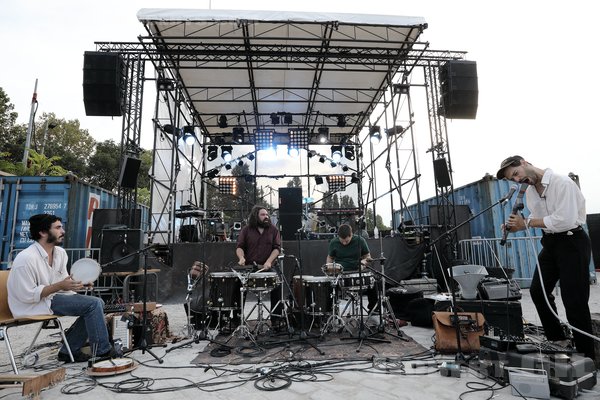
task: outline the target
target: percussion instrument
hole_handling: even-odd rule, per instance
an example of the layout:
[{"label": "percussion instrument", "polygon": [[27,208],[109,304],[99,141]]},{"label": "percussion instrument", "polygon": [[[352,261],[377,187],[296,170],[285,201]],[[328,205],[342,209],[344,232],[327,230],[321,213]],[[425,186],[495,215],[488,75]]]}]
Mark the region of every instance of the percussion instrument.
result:
[{"label": "percussion instrument", "polygon": [[340,280],[342,288],[349,291],[357,291],[369,289],[374,287],[375,280],[371,272],[363,272],[361,274],[357,273],[347,273],[342,275]]},{"label": "percussion instrument", "polygon": [[70,274],[72,275],[72,279],[76,281],[80,281],[84,284],[88,284],[92,283],[97,280],[101,272],[101,268],[99,264],[94,260],[89,258],[82,258],[73,263],[71,267]]},{"label": "percussion instrument", "polygon": [[248,290],[253,291],[270,291],[276,288],[281,282],[277,273],[273,272],[257,272],[255,273],[250,273],[248,277],[247,284]]},{"label": "percussion instrument", "polygon": [[209,310],[235,310],[240,309],[240,295],[241,283],[235,272],[212,272],[208,274],[208,279],[210,290],[210,299],[208,302],[208,306]]},{"label": "percussion instrument", "polygon": [[137,368],[137,364],[135,363],[133,359],[127,358],[115,358],[117,359],[112,359],[100,361],[92,364],[87,370],[88,375],[93,376],[109,376],[116,375],[124,373],[129,372]]},{"label": "percussion instrument", "polygon": [[330,276],[336,276],[343,272],[343,267],[341,264],[335,263],[325,263],[321,268],[321,269],[325,275]]},{"label": "percussion instrument", "polygon": [[333,279],[329,277],[304,275],[301,280],[299,275],[293,277],[293,290],[296,301],[300,309],[304,308],[307,314],[312,315],[319,315],[330,314],[333,309]]}]

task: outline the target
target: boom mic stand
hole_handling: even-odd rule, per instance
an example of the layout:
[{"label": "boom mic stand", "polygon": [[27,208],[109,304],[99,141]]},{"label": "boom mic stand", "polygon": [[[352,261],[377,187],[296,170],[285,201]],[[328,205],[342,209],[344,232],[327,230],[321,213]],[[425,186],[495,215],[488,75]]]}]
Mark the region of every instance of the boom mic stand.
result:
[{"label": "boom mic stand", "polygon": [[[451,267],[447,269],[449,270],[450,286],[452,301],[452,311],[454,314],[456,336],[457,346],[457,352],[455,356],[455,361],[459,363],[465,363],[466,359],[462,351],[461,344],[461,335],[459,323],[458,311],[456,305],[456,292],[454,280],[453,268]],[[445,239],[460,228],[491,209],[495,206],[507,202],[515,191],[511,189],[511,192],[506,196],[494,203],[450,229],[444,232],[436,239],[429,243],[429,248],[432,249],[439,242],[443,239]]]},{"label": "boom mic stand", "polygon": [[143,355],[146,351],[160,363],[164,361],[155,354],[148,348],[150,347],[147,342],[148,327],[147,322],[147,258],[147,252],[154,247],[154,243],[150,245],[112,261],[100,267],[109,266],[139,254],[144,254],[143,278],[142,293],[142,300],[143,304],[142,311],[142,316],[141,337],[138,345],[138,349],[141,349]]}]

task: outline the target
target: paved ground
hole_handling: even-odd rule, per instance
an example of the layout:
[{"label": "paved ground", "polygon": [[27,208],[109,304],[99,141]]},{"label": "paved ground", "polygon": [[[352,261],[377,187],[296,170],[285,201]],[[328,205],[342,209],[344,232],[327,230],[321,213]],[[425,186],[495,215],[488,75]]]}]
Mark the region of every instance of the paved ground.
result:
[{"label": "paved ground", "polygon": [[[90,395],[97,399],[114,399],[118,394],[127,393],[126,398],[168,399],[175,396],[179,399],[196,399],[200,396],[217,399],[262,399],[267,398],[292,400],[297,399],[459,399],[462,393],[465,399],[506,399],[512,399],[510,387],[502,388],[465,367],[461,368],[461,378],[442,377],[435,367],[412,368],[413,361],[388,359],[337,363],[291,362],[282,361],[268,364],[237,366],[213,364],[199,368],[189,363],[204,347],[203,342],[169,352],[164,358],[164,363],[160,364],[151,356],[138,350],[130,354],[140,365],[134,372],[112,377],[105,377],[94,380],[85,375],[85,364],[67,364],[67,379],[42,393],[42,399],[63,399],[69,394],[77,396]],[[164,305],[173,334],[185,335],[186,318],[181,304]],[[31,326],[10,329],[9,333],[15,352],[21,354],[31,339],[34,331]],[[426,347],[431,347],[433,331],[429,329],[407,326],[401,330]],[[530,300],[528,290],[523,290],[522,308],[524,317],[528,322],[537,323],[537,316]],[[0,373],[10,373],[11,369],[4,345],[0,343]],[[600,286],[592,285],[591,312],[600,312]],[[0,389],[0,399],[11,399],[21,397],[17,389]],[[600,399],[600,385],[596,385],[593,390],[579,394],[581,399]],[[43,343],[56,342],[53,331],[45,331],[39,341]],[[53,355],[43,354],[38,364],[48,363]],[[165,355],[165,348],[153,348],[153,352],[160,356]],[[44,372],[25,368],[22,373],[39,373]],[[277,391],[273,389],[290,382],[288,387]],[[55,368],[59,364],[49,364],[46,368]],[[69,318],[64,318],[66,325],[70,324]],[[439,361],[444,357],[435,357]],[[560,312],[564,315],[561,305]]]}]

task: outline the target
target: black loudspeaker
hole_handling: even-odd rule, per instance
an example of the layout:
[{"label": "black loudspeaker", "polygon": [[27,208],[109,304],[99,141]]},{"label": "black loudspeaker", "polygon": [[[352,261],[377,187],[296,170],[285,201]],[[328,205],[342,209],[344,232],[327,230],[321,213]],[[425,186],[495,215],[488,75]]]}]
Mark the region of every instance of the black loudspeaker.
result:
[{"label": "black loudspeaker", "polygon": [[476,119],[478,104],[478,84],[476,62],[472,61],[458,60],[452,60],[440,67],[439,76],[441,91],[441,106],[440,115],[450,118],[461,119]]},{"label": "black loudspeaker", "polygon": [[451,180],[446,159],[444,158],[434,159],[433,163],[435,180],[436,180],[436,185],[441,188],[442,187],[446,187],[451,186]]},{"label": "black loudspeaker", "polygon": [[124,102],[124,73],[124,63],[121,57],[118,53],[99,52],[84,52],[83,80],[83,96],[86,115],[91,116],[119,116],[123,115]]},{"label": "black loudspeaker", "polygon": [[118,182],[120,187],[126,188],[133,189],[137,187],[137,180],[141,164],[141,159],[135,158],[129,156],[125,156],[122,163]]},{"label": "black loudspeaker", "polygon": [[188,224],[186,225],[181,225],[179,231],[179,238],[181,242],[199,242],[199,239],[198,228],[196,224]]},{"label": "black loudspeaker", "polygon": [[293,187],[294,188],[279,188],[279,223],[281,227],[281,235],[283,240],[296,240],[296,234],[302,225],[302,189]]},{"label": "black loudspeaker", "polygon": [[137,229],[141,229],[141,209],[136,209],[132,210],[128,209],[94,209],[92,217],[92,227],[91,248],[100,248],[102,239],[102,230],[108,228],[106,227],[122,225],[126,228]]},{"label": "black loudspeaker", "polygon": [[136,252],[142,248],[142,231],[138,229],[103,229],[100,256],[100,261],[103,273],[110,272],[136,272],[142,267],[143,255]]}]

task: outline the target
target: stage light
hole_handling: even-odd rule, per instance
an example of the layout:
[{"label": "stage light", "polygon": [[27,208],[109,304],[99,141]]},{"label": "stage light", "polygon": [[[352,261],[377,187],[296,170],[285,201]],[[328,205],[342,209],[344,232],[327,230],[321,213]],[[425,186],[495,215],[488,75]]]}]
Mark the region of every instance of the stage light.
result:
[{"label": "stage light", "polygon": [[183,138],[184,142],[188,145],[192,145],[195,143],[196,139],[195,134],[194,127],[189,125],[183,127]]},{"label": "stage light", "polygon": [[332,159],[336,162],[338,162],[341,160],[342,156],[342,146],[340,145],[332,145],[331,148]]},{"label": "stage light", "polygon": [[239,160],[238,162],[238,166],[241,167],[243,167],[244,163],[242,160]]},{"label": "stage light", "polygon": [[342,171],[347,172],[349,169],[349,167],[345,165],[342,166]]},{"label": "stage light", "polygon": [[288,155],[292,157],[297,157],[299,155],[299,151],[298,149],[294,147],[288,146]]},{"label": "stage light", "polygon": [[344,190],[346,185],[345,178],[343,175],[328,175],[327,178],[329,192],[335,192]]},{"label": "stage light", "polygon": [[276,113],[271,113],[270,115],[271,123],[274,125],[278,125],[280,122],[280,118],[278,114]]},{"label": "stage light", "polygon": [[309,158],[315,157],[314,156],[318,153],[315,150],[309,150],[307,154]]},{"label": "stage light", "polygon": [[221,146],[221,155],[224,161],[227,162],[231,161],[232,159],[232,149],[233,149],[231,145],[225,145]]},{"label": "stage light", "polygon": [[337,126],[340,127],[345,127],[346,125],[346,116],[341,114],[337,116]]},{"label": "stage light", "polygon": [[240,126],[237,126],[232,129],[232,138],[235,143],[240,143],[240,144],[244,142],[244,128]]},{"label": "stage light", "polygon": [[298,155],[300,149],[307,149],[309,141],[309,131],[306,129],[289,129],[288,131],[289,135],[289,139],[288,154],[293,157]]},{"label": "stage light", "polygon": [[167,78],[158,78],[157,81],[157,90],[160,91],[170,91],[174,90],[175,86],[174,82],[171,80]]},{"label": "stage light", "polygon": [[226,128],[228,127],[227,116],[225,115],[220,115],[218,121],[218,127],[221,128]]},{"label": "stage light", "polygon": [[402,126],[398,125],[395,126],[385,130],[385,133],[388,135],[404,134],[404,129]]},{"label": "stage light", "polygon": [[293,120],[292,114],[290,113],[285,113],[284,116],[284,122],[287,126],[288,125],[292,124]]},{"label": "stage light", "polygon": [[325,159],[326,160],[324,156],[320,156],[319,161],[321,163],[325,163]]},{"label": "stage light", "polygon": [[331,161],[330,164],[331,167],[334,168],[338,165],[337,164],[335,161]]},{"label": "stage light", "polygon": [[224,165],[226,170],[230,170],[232,169],[232,165],[229,163],[227,163]]},{"label": "stage light", "polygon": [[355,158],[355,153],[353,145],[346,144],[344,147],[344,155],[346,159],[350,160],[354,160]]},{"label": "stage light", "polygon": [[327,127],[321,127],[318,129],[318,133],[317,138],[318,143],[325,143],[329,142],[329,128]]},{"label": "stage light", "polygon": [[370,139],[371,143],[376,144],[380,143],[382,136],[381,137],[380,127],[376,125],[369,127],[369,131]]},{"label": "stage light", "polygon": [[206,172],[206,176],[210,179],[212,179],[218,176],[219,172],[220,171],[216,168],[215,168]]},{"label": "stage light", "polygon": [[265,150],[273,148],[273,140],[274,130],[261,129],[255,132],[255,146],[256,150]]},{"label": "stage light", "polygon": [[212,161],[216,159],[218,155],[218,147],[215,145],[209,145],[207,148],[207,159],[208,161]]},{"label": "stage light", "polygon": [[247,155],[247,159],[250,161],[252,161],[256,158],[255,157],[253,153],[251,153]]},{"label": "stage light", "polygon": [[324,181],[322,176],[317,175],[316,177],[315,175],[315,181],[317,185],[319,185],[323,184]]},{"label": "stage light", "polygon": [[237,192],[237,181],[236,177],[230,176],[226,176],[224,177],[219,177],[219,184],[218,182],[219,192],[220,192],[224,194],[230,194],[235,195]]},{"label": "stage light", "polygon": [[351,178],[351,182],[354,183],[359,183],[360,181],[360,179],[358,175],[356,174],[358,173],[352,173]]},{"label": "stage light", "polygon": [[410,85],[406,84],[393,84],[392,86],[394,94],[408,94],[409,92]]}]

